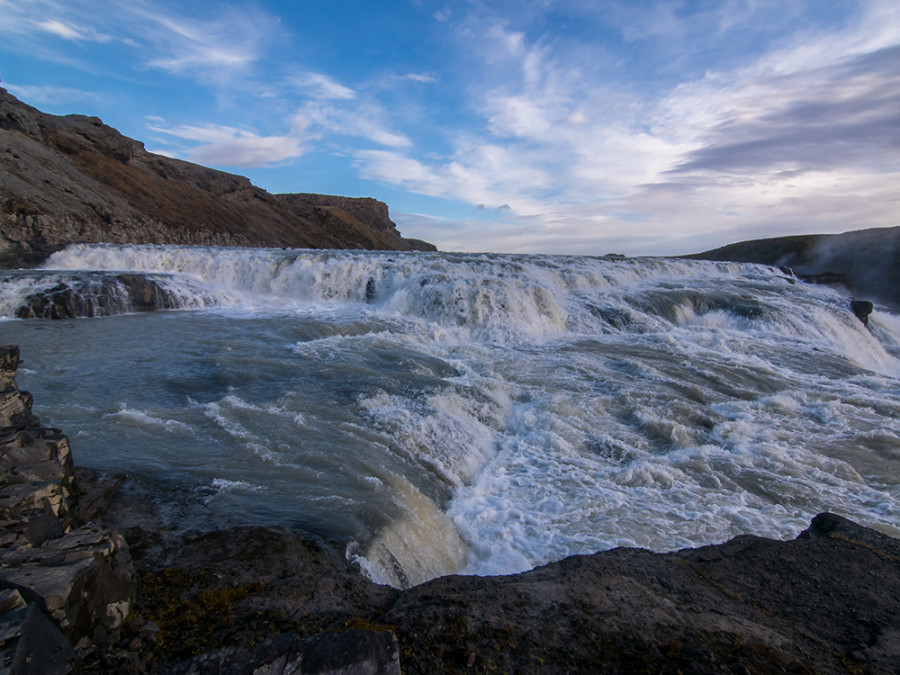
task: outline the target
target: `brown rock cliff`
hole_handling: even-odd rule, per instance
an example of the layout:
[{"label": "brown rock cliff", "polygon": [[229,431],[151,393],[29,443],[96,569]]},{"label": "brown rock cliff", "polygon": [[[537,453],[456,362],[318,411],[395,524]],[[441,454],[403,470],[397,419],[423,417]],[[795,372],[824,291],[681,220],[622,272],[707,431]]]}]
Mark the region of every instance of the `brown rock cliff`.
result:
[{"label": "brown rock cliff", "polygon": [[247,178],[147,152],[142,143],[126,137],[97,118],[79,115],[53,116],[26,105],[0,87],[0,268],[36,266],[52,253],[72,243],[129,243],[394,250],[435,250],[431,244],[403,238],[389,218],[387,205],[374,199],[308,194],[273,194],[252,185]]}]

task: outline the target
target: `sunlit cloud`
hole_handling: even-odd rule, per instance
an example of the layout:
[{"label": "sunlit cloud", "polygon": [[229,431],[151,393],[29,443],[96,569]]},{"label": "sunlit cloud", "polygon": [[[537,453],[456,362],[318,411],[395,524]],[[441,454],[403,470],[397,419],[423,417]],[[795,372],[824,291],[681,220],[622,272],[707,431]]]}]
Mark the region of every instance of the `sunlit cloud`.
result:
[{"label": "sunlit cloud", "polygon": [[832,66],[816,68],[812,78],[809,72],[763,77],[740,83],[729,91],[728,99],[719,94],[724,114],[702,137],[703,146],[688,154],[683,162],[672,170],[681,173],[702,170],[747,172],[764,169],[784,171],[830,170],[840,166],[870,162],[900,148],[900,135],[897,131],[900,120],[900,81],[896,76],[896,65],[900,60],[900,45],[852,58]]},{"label": "sunlit cloud", "polygon": [[66,39],[73,40],[81,40],[85,38],[80,31],[72,27],[57,20],[46,20],[48,21],[35,22],[36,26],[42,30]]},{"label": "sunlit cloud", "polygon": [[252,7],[245,10],[224,7],[215,15],[198,20],[166,12],[156,7],[147,8],[137,5],[132,8],[133,15],[145,23],[139,34],[149,48],[147,66],[175,73],[212,73],[218,78],[230,78],[245,71],[263,56],[271,37],[277,30],[275,20]]},{"label": "sunlit cloud", "polygon": [[[540,223],[497,225],[508,237],[483,235],[496,243],[517,241],[516,250],[539,250],[547,243],[535,233],[541,225],[557,239],[555,250],[568,250],[580,231],[594,238],[615,236],[619,226],[679,249],[719,234],[721,242],[748,228],[801,232],[816,228],[833,231],[867,225],[895,225],[890,187],[898,181],[900,146],[900,80],[895,71],[900,58],[899,16],[884,3],[876,3],[859,24],[816,40],[811,50],[803,36],[738,68],[707,73],[698,80],[686,80],[656,101],[610,85],[556,55],[548,46],[530,43],[523,33],[497,25],[486,27],[480,37],[486,56],[503,67],[502,83],[479,87],[471,104],[483,113],[482,133],[469,130],[452,140],[455,152],[444,161],[381,153],[357,153],[361,175],[427,195],[462,199],[471,204],[510,205],[513,218],[537,218]],[[674,19],[657,31],[678,33]]]},{"label": "sunlit cloud", "polygon": [[[509,208],[523,214],[533,213],[540,210],[541,204],[538,200],[523,193],[522,186],[531,184],[536,191],[546,184],[548,176],[534,166],[517,164],[514,158],[501,148],[488,146],[480,148],[471,148],[472,161],[464,162],[452,160],[439,165],[427,164],[399,152],[380,150],[359,151],[354,154],[362,176],[368,179],[400,186],[417,193],[449,199],[461,199],[471,204],[496,208]],[[506,190],[508,183],[513,189]]]},{"label": "sunlit cloud", "polygon": [[[684,252],[756,233],[783,234],[896,225],[896,186],[900,180],[900,74],[900,6],[893,0],[859,0],[830,4],[752,0],[683,3],[569,0],[509,2],[406,3],[394,48],[376,50],[371,28],[334,13],[332,26],[303,24],[303,12],[281,6],[275,14],[254,4],[197,6],[150,0],[113,4],[103,13],[89,0],[0,0],[0,34],[22,54],[87,73],[83,82],[50,78],[17,81],[9,90],[31,102],[91,101],[89,90],[102,74],[116,85],[103,91],[109,101],[133,86],[145,100],[130,116],[154,134],[160,152],[222,167],[279,167],[281,185],[318,178],[320,163],[336,174],[322,181],[330,189],[345,184],[390,196],[392,213],[404,213],[404,200],[417,205],[443,199],[457,215],[471,208],[472,218],[451,222],[432,212],[408,219],[411,237],[445,231],[433,240],[447,248],[576,252],[591,242],[632,242],[632,246],[596,245],[625,252]],[[147,107],[146,79],[168,93]],[[337,37],[360,40],[360,50],[349,51]],[[370,62],[353,57],[364,52],[375,54]],[[122,68],[110,60],[111,53],[122,57]]]},{"label": "sunlit cloud", "polygon": [[207,125],[202,127],[186,125],[170,127],[155,125],[148,128],[152,131],[198,143],[187,150],[184,156],[197,163],[216,166],[246,168],[264,167],[300,157],[304,152],[300,139],[292,136],[260,136],[253,132],[225,126]]}]

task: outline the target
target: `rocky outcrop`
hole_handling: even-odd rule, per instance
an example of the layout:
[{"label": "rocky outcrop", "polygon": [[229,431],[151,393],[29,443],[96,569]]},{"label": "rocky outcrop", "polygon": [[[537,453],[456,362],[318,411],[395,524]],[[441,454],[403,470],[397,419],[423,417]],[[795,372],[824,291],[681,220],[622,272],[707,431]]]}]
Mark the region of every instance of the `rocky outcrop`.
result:
[{"label": "rocky outcrop", "polygon": [[862,322],[864,326],[868,327],[869,323],[869,317],[874,310],[874,306],[872,302],[863,300],[852,300],[850,304],[850,309],[858,319]]},{"label": "rocky outcrop", "polygon": [[388,215],[387,206],[373,199],[303,194],[274,195],[252,185],[249,179],[147,152],[141,142],[125,137],[95,117],[47,115],[21,102],[0,87],[0,267],[32,267],[70,243],[196,244],[203,245],[400,250],[435,250],[430,244],[402,238]]},{"label": "rocky outcrop", "polygon": [[89,274],[85,273],[57,274],[57,283],[34,291],[22,299],[14,313],[17,318],[26,319],[32,318],[55,319],[109,316],[133,312],[141,312],[180,308],[182,304],[178,296],[156,280],[143,274],[94,272]]},{"label": "rocky outcrop", "polygon": [[846,287],[858,297],[879,301],[896,311],[900,309],[900,227],[853,231],[835,235],[804,235],[746,241],[685,257],[699,259],[757,263],[788,268],[805,281]]},{"label": "rocky outcrop", "polygon": [[0,665],[6,673],[16,674],[25,673],[38,673],[50,675],[61,675],[72,672],[77,662],[77,656],[69,641],[58,628],[38,607],[36,603],[27,603],[17,590],[1,590],[0,595],[0,633],[3,643],[0,647]]},{"label": "rocky outcrop", "polygon": [[135,654],[150,672],[295,672],[284,664],[301,664],[301,672],[313,672],[314,653],[329,643],[351,663],[370,663],[369,671],[323,667],[324,672],[391,672],[398,662],[404,673],[508,672],[817,673],[894,673],[900,649],[900,542],[832,514],[822,514],[794,541],[778,541],[746,535],[720,545],[669,553],[624,548],[569,558],[522,574],[499,577],[448,576],[403,591],[368,583],[335,551],[308,534],[275,528],[246,528],[190,537],[155,538],[149,531],[131,530],[145,595],[139,611],[159,629],[153,642],[141,641]]},{"label": "rocky outcrop", "polygon": [[19,358],[17,347],[0,347],[0,545],[0,636],[0,660],[12,673],[69,672],[75,667],[76,656],[72,645],[86,639],[91,645],[107,645],[116,638],[136,599],[137,583],[127,545],[118,533],[75,521],[73,514],[75,491],[74,468],[67,438],[56,430],[43,427],[31,412],[32,397],[18,389],[15,379]]},{"label": "rocky outcrop", "polygon": [[[0,601],[0,658],[15,672],[65,673],[79,665],[85,672],[216,673],[454,673],[458,672],[849,673],[895,673],[900,659],[900,541],[832,514],[819,514],[793,542],[743,535],[723,544],[668,553],[622,548],[567,559],[520,574],[500,577],[447,576],[404,590],[372,584],[344,557],[340,548],[310,533],[283,528],[238,528],[202,533],[181,533],[167,527],[165,494],[154,499],[132,478],[78,471],[78,500],[73,502],[71,457],[60,433],[41,429],[31,413],[31,399],[13,385],[18,351],[0,348],[4,469]],[[130,541],[134,567],[129,566],[119,530]],[[140,579],[141,596],[134,597],[132,568]]]},{"label": "rocky outcrop", "polygon": [[745,535],[720,545],[662,555],[638,549],[621,549],[567,559],[517,576],[488,579],[448,577],[406,591],[383,617],[386,623],[398,622],[408,651],[419,655],[418,672],[448,672],[469,666],[480,671],[619,672],[868,672],[889,673],[895,667],[900,643],[894,602],[881,595],[899,589],[900,543],[833,515],[820,515],[796,541],[783,542]]}]

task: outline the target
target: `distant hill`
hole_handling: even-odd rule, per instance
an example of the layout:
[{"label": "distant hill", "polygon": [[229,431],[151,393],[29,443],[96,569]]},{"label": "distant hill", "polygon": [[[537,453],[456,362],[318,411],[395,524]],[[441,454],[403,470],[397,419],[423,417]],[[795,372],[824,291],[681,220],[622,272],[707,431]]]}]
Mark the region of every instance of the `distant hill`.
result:
[{"label": "distant hill", "polygon": [[832,235],[805,235],[745,241],[685,257],[699,259],[758,263],[791,268],[796,274],[810,281],[845,286],[858,298],[880,302],[900,312],[900,227],[861,230]]},{"label": "distant hill", "polygon": [[387,205],[374,199],[305,194],[273,194],[252,185],[247,178],[147,152],[141,142],[126,137],[97,118],[79,115],[53,116],[26,105],[0,87],[0,267],[27,267],[39,264],[50,254],[72,243],[157,243],[394,250],[436,250],[430,243],[403,238],[389,218]]}]

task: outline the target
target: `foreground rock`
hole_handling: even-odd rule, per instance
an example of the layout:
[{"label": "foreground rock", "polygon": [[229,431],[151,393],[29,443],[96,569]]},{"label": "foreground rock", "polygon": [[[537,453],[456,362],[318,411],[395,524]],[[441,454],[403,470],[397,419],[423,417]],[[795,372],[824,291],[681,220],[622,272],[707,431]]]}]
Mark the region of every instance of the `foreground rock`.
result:
[{"label": "foreground rock", "polygon": [[896,311],[900,309],[900,227],[853,231],[836,235],[811,235],[783,237],[740,242],[688,257],[700,259],[758,263],[767,265],[788,267],[806,281],[846,287],[855,295],[876,300],[887,305]]},{"label": "foreground rock", "polygon": [[568,559],[522,575],[493,579],[443,578],[406,592],[384,617],[398,622],[412,652],[419,653],[421,672],[474,666],[482,670],[547,669],[557,672],[584,672],[601,669],[623,672],[892,672],[900,660],[900,628],[893,594],[900,589],[900,543],[833,515],[820,515],[797,540],[785,543],[746,535],[722,545],[669,554],[623,549]]},{"label": "foreground rock", "polygon": [[[251,673],[256,672],[314,672],[320,649],[344,655],[345,663],[369,663],[372,670],[332,670],[322,666],[324,672],[389,672],[398,662],[404,673],[506,672],[801,673],[895,673],[900,653],[900,542],[832,514],[822,514],[793,542],[743,536],[721,545],[665,554],[636,549],[620,549],[571,558],[518,575],[502,577],[444,577],[404,591],[368,584],[337,552],[307,534],[274,528],[248,528],[168,539],[140,529],[129,530],[145,594],[138,611],[157,628],[152,641],[137,635],[130,640],[138,661],[151,672]],[[97,662],[97,669],[115,672],[115,659]]]},{"label": "foreground rock", "polygon": [[72,513],[75,489],[74,468],[67,438],[56,430],[43,427],[31,412],[32,398],[17,388],[15,377],[20,355],[17,347],[0,347],[0,468],[0,588],[0,636],[0,661],[12,672],[69,672],[77,662],[72,645],[84,640],[93,645],[107,645],[116,640],[136,598],[137,582],[125,540],[116,532],[77,523]]},{"label": "foreground rock", "polygon": [[[282,528],[239,528],[202,533],[181,533],[167,524],[167,499],[157,487],[131,478],[81,470],[72,478],[70,455],[59,434],[28,433],[32,444],[5,446],[5,508],[20,502],[26,508],[5,512],[0,629],[7,640],[0,654],[7,664],[41,663],[39,672],[66,672],[77,664],[85,672],[216,673],[447,673],[462,672],[843,673],[895,673],[900,662],[900,541],[831,514],[822,514],[793,542],[744,535],[719,545],[664,554],[626,548],[573,557],[522,574],[499,577],[443,577],[403,591],[370,583],[345,559],[340,548],[309,533]],[[3,412],[7,433],[17,437],[36,426],[27,395],[7,395],[18,351],[0,350],[4,387]],[[26,453],[39,459],[23,463],[20,453],[46,439],[56,450]],[[133,596],[132,571],[140,579],[141,595]],[[131,565],[119,531],[130,542]],[[39,491],[23,498],[24,485]]]},{"label": "foreground rock", "polygon": [[32,267],[71,243],[192,244],[395,250],[435,250],[431,244],[403,238],[389,217],[386,205],[373,199],[306,194],[274,195],[252,185],[248,179],[146,152],[142,143],[125,137],[96,118],[74,115],[61,117],[45,114],[19,101],[0,87],[0,267]]}]

